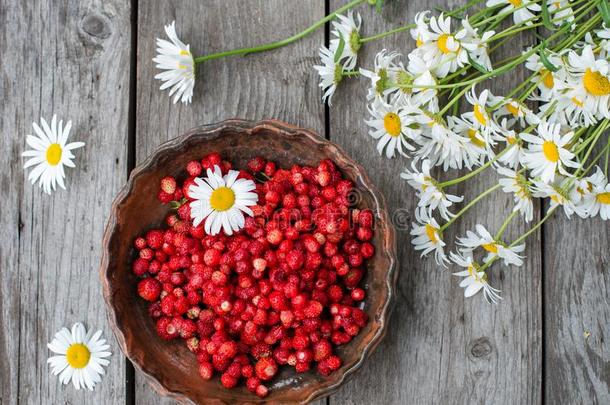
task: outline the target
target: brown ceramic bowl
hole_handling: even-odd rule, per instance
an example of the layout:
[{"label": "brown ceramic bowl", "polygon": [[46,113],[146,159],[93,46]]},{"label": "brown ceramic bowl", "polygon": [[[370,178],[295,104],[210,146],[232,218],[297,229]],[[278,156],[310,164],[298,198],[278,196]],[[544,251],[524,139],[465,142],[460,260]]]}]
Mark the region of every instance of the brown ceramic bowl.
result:
[{"label": "brown ceramic bowl", "polygon": [[263,401],[247,391],[243,386],[230,390],[223,388],[217,378],[207,381],[200,379],[196,358],[179,339],[170,342],[162,340],[156,335],[154,323],[148,315],[146,303],[136,295],[136,276],[130,271],[130,264],[134,258],[133,240],[151,228],[161,226],[168,211],[156,198],[160,179],[167,175],[181,176],[186,163],[213,151],[218,151],[237,167],[243,167],[250,158],[259,155],[275,161],[282,167],[287,168],[293,164],[314,165],[323,159],[330,158],[338,165],[344,175],[356,184],[358,205],[376,211],[374,244],[377,252],[368,264],[367,275],[364,281],[367,294],[365,309],[370,318],[368,325],[348,344],[337,350],[344,362],[342,367],[327,378],[313,372],[297,374],[286,366],[269,385],[270,395],[264,400],[270,403],[303,403],[329,394],[340,386],[359,367],[384,336],[395,287],[395,238],[383,198],[371,182],[361,166],[349,158],[341,149],[312,132],[275,121],[252,122],[240,120],[229,120],[221,123],[192,129],[184,135],[164,144],[150,157],[133,171],[128,182],[115,199],[105,233],[103,256],[100,272],[111,325],[123,352],[147,377],[159,393],[187,403],[216,404],[259,403]]}]

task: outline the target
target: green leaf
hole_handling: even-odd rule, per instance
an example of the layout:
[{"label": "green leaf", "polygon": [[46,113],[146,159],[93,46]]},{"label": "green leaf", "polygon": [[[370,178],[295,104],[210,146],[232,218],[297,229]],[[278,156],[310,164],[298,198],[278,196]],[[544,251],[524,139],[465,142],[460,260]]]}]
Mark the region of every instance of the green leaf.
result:
[{"label": "green leaf", "polygon": [[610,6],[608,2],[608,0],[599,0],[598,5],[597,5],[603,20],[606,25],[606,26],[610,26]]},{"label": "green leaf", "polygon": [[540,59],[542,63],[546,69],[552,72],[556,72],[560,69],[552,63],[547,57],[545,49],[546,43],[543,43],[543,45],[539,52]]},{"label": "green leaf", "polygon": [[178,209],[181,205],[179,201],[170,201],[169,203],[169,207],[172,209]]},{"label": "green leaf", "polygon": [[552,31],[556,31],[556,28],[552,22],[548,8],[547,0],[543,0],[542,3],[542,10],[541,15],[542,13],[542,19],[544,26],[548,29]]},{"label": "green leaf", "polygon": [[342,34],[341,36],[340,34],[339,43],[337,49],[335,53],[334,62],[337,63],[338,63],[343,53],[343,52],[345,45],[345,41]]},{"label": "green leaf", "polygon": [[484,74],[489,72],[485,67],[474,60],[471,56],[469,52],[467,54],[469,63],[476,69],[482,73]]}]

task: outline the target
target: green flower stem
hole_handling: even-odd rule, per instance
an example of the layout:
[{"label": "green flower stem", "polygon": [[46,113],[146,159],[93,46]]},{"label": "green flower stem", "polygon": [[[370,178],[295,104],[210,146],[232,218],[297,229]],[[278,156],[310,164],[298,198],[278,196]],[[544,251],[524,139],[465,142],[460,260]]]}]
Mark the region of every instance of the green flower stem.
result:
[{"label": "green flower stem", "polygon": [[494,158],[488,161],[484,164],[478,168],[465,175],[458,178],[446,181],[439,184],[439,188],[443,188],[454,185],[467,180],[477,175],[485,170],[498,160],[502,156],[511,149],[514,145],[509,145],[495,156]]},{"label": "green flower stem", "polygon": [[476,197],[472,200],[465,206],[447,222],[440,228],[440,232],[444,231],[462,215],[475,205],[479,201],[489,194],[499,189],[501,186],[500,184],[496,184],[496,185],[490,188]]},{"label": "green flower stem", "polygon": [[[608,120],[604,120],[599,126],[597,130],[595,135],[593,135],[593,140],[588,149],[582,160],[582,164],[584,164],[588,159],[599,139],[608,125]],[[577,178],[582,170],[583,166],[581,165],[577,170],[574,175]]]},{"label": "green flower stem", "polygon": [[602,132],[607,128],[609,121],[608,119],[603,119],[599,124],[587,139],[577,146],[573,153],[578,154],[579,154],[593,141],[597,139],[601,133]]},{"label": "green flower stem", "polygon": [[538,86],[538,83],[532,83],[532,85],[522,93],[518,99],[518,101],[522,103]]},{"label": "green flower stem", "polygon": [[242,56],[252,53],[262,52],[279,48],[285,46],[305,37],[336,17],[337,15],[368,1],[366,0],[354,0],[349,3],[341,7],[334,11],[304,30],[292,36],[279,41],[254,47],[244,48],[227,51],[196,57],[194,60],[196,64],[215,59],[226,57],[239,55]]},{"label": "green flower stem", "polygon": [[509,216],[506,219],[494,237],[494,241],[499,241],[510,223],[518,213],[520,211],[516,210],[513,210]]},{"label": "green flower stem", "polygon": [[380,39],[385,37],[388,36],[408,30],[416,27],[416,24],[410,24],[403,26],[384,32],[372,36],[360,38],[360,43],[365,43]]},{"label": "green flower stem", "polygon": [[489,22],[492,22],[492,24],[498,20],[500,21],[509,16],[512,16],[513,13],[520,9],[522,9],[530,5],[541,2],[538,0],[533,1],[525,2],[518,7],[516,7],[506,12],[498,14],[494,14],[487,18],[483,20],[479,21],[475,24],[473,24],[473,28],[479,27]]},{"label": "green flower stem", "polygon": [[356,77],[360,75],[360,72],[358,71],[344,71],[342,74],[342,76],[347,77]]},{"label": "green flower stem", "polygon": [[437,115],[441,116],[446,112],[448,111],[450,107],[460,99],[469,89],[468,87],[465,87],[449,101],[447,103],[444,107]]},{"label": "green flower stem", "polygon": [[455,16],[485,0],[471,0],[464,5],[458,8],[453,10],[446,13],[444,14],[447,16],[455,17]]},{"label": "green flower stem", "polygon": [[610,151],[610,138],[609,138],[607,143],[598,154],[594,157],[589,165],[583,172],[580,177],[584,177],[599,161],[604,154],[606,155],[606,160],[608,156],[608,152]]}]

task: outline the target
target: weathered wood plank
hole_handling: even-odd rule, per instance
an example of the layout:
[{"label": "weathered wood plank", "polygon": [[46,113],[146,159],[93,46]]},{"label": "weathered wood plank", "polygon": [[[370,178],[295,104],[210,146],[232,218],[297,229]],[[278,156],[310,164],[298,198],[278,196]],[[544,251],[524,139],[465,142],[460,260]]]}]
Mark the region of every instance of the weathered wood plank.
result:
[{"label": "weathered wood plank", "polygon": [[[398,175],[410,162],[405,159],[388,160],[377,155],[374,142],[368,135],[363,119],[367,117],[365,96],[367,83],[361,79],[341,83],[330,111],[330,139],[340,144],[357,160],[363,163],[388,200],[389,208],[397,223],[400,270],[397,302],[386,339],[357,376],[329,401],[338,404],[475,403],[540,403],[541,391],[540,243],[537,237],[529,240],[526,263],[522,269],[503,269],[495,266],[490,283],[503,291],[504,300],[497,306],[487,304],[481,296],[465,299],[456,279],[446,270],[439,269],[431,258],[422,260],[411,245],[409,231],[416,199],[411,188]],[[415,13],[433,7],[428,1],[387,1],[381,17],[370,8],[359,9],[363,15],[364,35],[372,35],[412,21]],[[505,214],[509,214],[510,196],[497,194],[488,198],[445,234],[445,241],[451,241],[479,222],[487,225],[493,231],[501,225]],[[372,66],[375,53],[384,48],[406,54],[415,46],[409,35],[405,33],[364,45],[361,51],[361,66]],[[490,178],[454,188],[456,194],[466,193],[466,199],[472,198],[496,181],[492,172]],[[504,90],[523,79],[522,72],[496,80]],[[526,228],[522,224],[509,230],[507,240],[513,238]],[[518,40],[512,43],[512,52],[525,42]],[[340,5],[343,1],[331,0],[331,10]],[[434,2],[440,7],[450,2]]]},{"label": "weathered wood plank", "polygon": [[[275,118],[320,131],[324,130],[324,112],[316,85],[317,79],[311,66],[316,62],[316,49],[324,40],[323,29],[297,43],[275,51],[246,57],[211,61],[198,68],[200,72],[192,105],[174,105],[166,94],[158,90],[159,82],[152,77],[157,73],[151,60],[155,55],[155,38],[163,35],[163,26],[175,19],[178,34],[183,41],[191,44],[192,51],[197,55],[258,44],[262,42],[282,39],[306,27],[324,16],[324,1],[275,0],[271,1],[253,0],[234,2],[218,0],[202,2],[194,0],[161,2],[149,0],[140,2],[138,16],[137,154],[137,161],[141,161],[161,143],[182,133],[191,127],[234,117],[253,119]],[[136,403],[141,404],[173,402],[161,399],[148,385],[142,375],[136,374]]]},{"label": "weathered wood plank", "polygon": [[610,286],[610,225],[599,218],[582,220],[576,218],[568,219],[559,211],[544,229],[544,266],[545,348],[545,403],[582,403],[599,404],[610,403],[610,305],[608,297]]},{"label": "weathered wood plank", "polygon": [[[107,322],[97,270],[99,266],[102,233],[113,196],[126,179],[130,39],[129,2],[96,0],[56,2],[35,1],[19,2],[1,0],[0,5],[0,48],[2,56],[0,91],[4,102],[0,105],[1,146],[1,183],[4,188],[0,228],[3,240],[0,250],[1,294],[0,344],[2,389],[0,399],[1,404],[124,403],[125,363]],[[46,346],[57,330],[80,320],[90,328],[102,329],[111,346],[113,354],[102,383],[92,392],[75,390],[72,385],[62,387],[57,377],[51,376],[46,361],[50,353]],[[49,121],[54,113],[65,120],[73,120],[72,137],[87,143],[76,154],[76,170],[67,170],[67,191],[59,191],[50,196],[27,182],[27,175],[22,169],[26,134],[33,133],[31,123],[43,116]]]}]

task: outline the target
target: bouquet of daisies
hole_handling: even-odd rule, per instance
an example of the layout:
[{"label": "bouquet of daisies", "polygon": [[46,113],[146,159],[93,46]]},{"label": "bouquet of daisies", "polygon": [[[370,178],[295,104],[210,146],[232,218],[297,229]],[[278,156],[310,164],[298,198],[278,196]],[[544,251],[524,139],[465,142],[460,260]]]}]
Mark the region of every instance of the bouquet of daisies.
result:
[{"label": "bouquet of daisies", "polygon": [[[610,9],[606,0],[547,1],[473,0],[457,10],[435,13],[424,11],[416,15],[414,23],[364,39],[359,34],[361,19],[349,13],[335,21],[330,46],[320,48],[321,65],[314,67],[320,74],[324,97],[329,103],[340,82],[346,77],[361,77],[370,83],[367,95],[370,117],[365,123],[380,155],[390,158],[403,156],[411,159],[401,177],[415,189],[419,200],[411,232],[413,246],[424,255],[432,254],[440,266],[452,265],[462,269],[453,274],[464,277],[460,284],[468,298],[481,290],[487,300],[496,303],[500,298],[500,291],[490,286],[486,275],[493,263],[518,266],[523,265],[524,241],[559,208],[568,216],[610,218],[610,187],[607,176],[610,140],[606,131],[610,117]],[[514,206],[499,229],[490,230],[480,223],[455,241],[456,249],[449,253],[442,233],[479,201],[494,192],[510,193],[514,199]],[[404,57],[396,51],[383,49],[377,53],[372,67],[356,69],[358,49],[366,42],[408,30],[414,42],[415,48]],[[529,48],[493,65],[490,56],[495,49],[521,32],[539,28],[547,35]],[[470,201],[451,193],[451,187],[479,175],[493,175],[494,170],[500,179],[496,184]],[[485,86],[494,78],[510,72],[522,65],[530,74],[529,78],[505,94],[494,94]],[[515,240],[506,241],[502,236],[510,222],[519,219],[531,224],[530,230]],[[534,198],[550,198],[548,213],[538,222],[532,224]],[[466,169],[468,174],[443,180],[433,175],[434,167],[442,167],[443,172]],[[528,99],[538,108],[531,109],[525,104]]]}]

